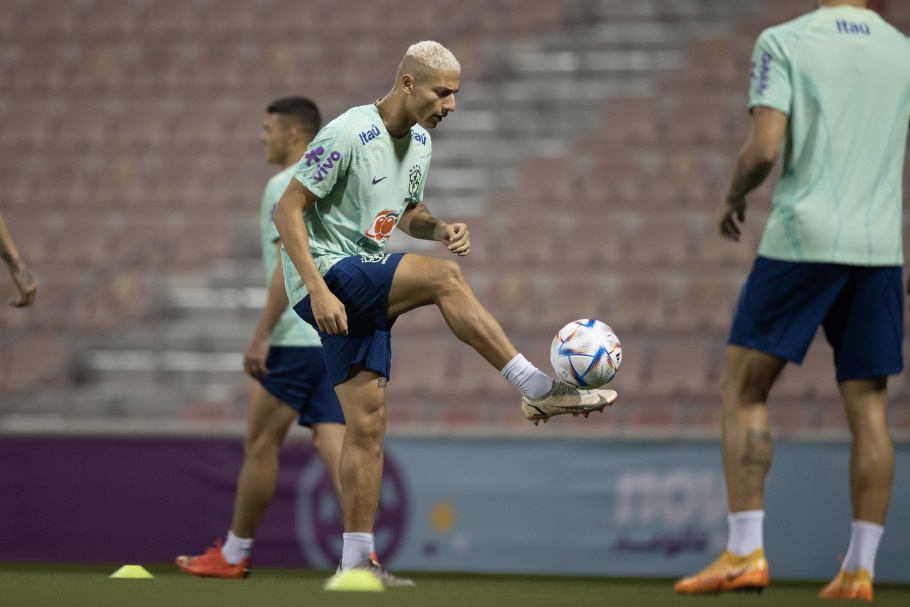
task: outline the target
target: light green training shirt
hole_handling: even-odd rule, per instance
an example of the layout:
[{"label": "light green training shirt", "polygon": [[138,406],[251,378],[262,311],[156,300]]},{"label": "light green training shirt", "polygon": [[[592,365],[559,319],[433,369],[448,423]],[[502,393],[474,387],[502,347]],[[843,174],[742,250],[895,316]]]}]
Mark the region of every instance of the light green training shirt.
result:
[{"label": "light green training shirt", "polygon": [[773,207],[758,250],[760,256],[787,261],[834,263],[865,266],[893,266],[903,264],[901,182],[910,113],[910,41],[872,10],[843,7],[818,9],[802,17],[764,31],[757,40],[752,58],[749,108],[764,106],[786,113],[789,119],[782,151],[782,174],[774,190]]},{"label": "light green training shirt", "polygon": [[[260,214],[260,222],[263,260],[266,273],[266,286],[268,287],[279,259],[276,245],[280,238],[274,223],[274,212],[281,195],[285,190],[294,173],[296,166],[292,165],[270,179],[263,192]],[[292,307],[288,306],[271,332],[270,345],[288,347],[303,347],[322,346],[319,337],[313,328],[299,317]]]},{"label": "light green training shirt", "polygon": [[[368,105],[352,108],[325,126],[310,144],[293,176],[316,196],[318,201],[303,214],[312,254],[319,272],[323,275],[339,260],[355,255],[381,257],[384,252],[389,238],[401,214],[409,203],[422,201],[424,186],[431,158],[431,140],[428,132],[418,125],[413,126],[408,135],[395,139],[386,131],[376,105]],[[307,295],[306,287],[284,248],[282,248],[286,286],[290,302],[294,305]]]}]

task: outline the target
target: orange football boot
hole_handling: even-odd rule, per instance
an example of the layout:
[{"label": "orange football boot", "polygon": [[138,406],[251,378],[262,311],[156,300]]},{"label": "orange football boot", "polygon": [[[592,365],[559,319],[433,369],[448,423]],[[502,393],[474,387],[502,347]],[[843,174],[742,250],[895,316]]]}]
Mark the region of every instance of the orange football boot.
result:
[{"label": "orange football boot", "polygon": [[249,574],[249,557],[234,565],[230,564],[225,560],[221,550],[221,540],[217,539],[214,547],[208,548],[204,555],[194,556],[178,556],[175,560],[178,567],[189,574],[201,577],[206,577],[226,579],[246,579]]},{"label": "orange football boot", "polygon": [[820,592],[819,598],[824,599],[844,599],[851,600],[872,601],[873,597],[872,582],[872,578],[867,569],[862,568],[855,572],[851,572],[840,571],[836,577]]},{"label": "orange football boot", "polygon": [[704,594],[735,590],[754,590],[759,592],[769,585],[769,577],[768,568],[763,549],[757,549],[745,557],[739,557],[730,552],[725,550],[716,561],[697,574],[679,580],[674,586],[674,591],[681,594]]}]

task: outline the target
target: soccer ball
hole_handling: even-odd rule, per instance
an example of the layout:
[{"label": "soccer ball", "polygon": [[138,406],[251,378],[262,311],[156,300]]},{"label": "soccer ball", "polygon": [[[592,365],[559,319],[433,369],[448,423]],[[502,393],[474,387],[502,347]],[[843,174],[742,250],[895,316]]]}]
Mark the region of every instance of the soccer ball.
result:
[{"label": "soccer ball", "polygon": [[565,325],[556,335],[551,346],[550,355],[552,366],[559,380],[583,389],[593,389],[604,385],[612,379],[620,365],[622,349],[620,341],[611,328],[603,322],[593,319],[580,319]]}]

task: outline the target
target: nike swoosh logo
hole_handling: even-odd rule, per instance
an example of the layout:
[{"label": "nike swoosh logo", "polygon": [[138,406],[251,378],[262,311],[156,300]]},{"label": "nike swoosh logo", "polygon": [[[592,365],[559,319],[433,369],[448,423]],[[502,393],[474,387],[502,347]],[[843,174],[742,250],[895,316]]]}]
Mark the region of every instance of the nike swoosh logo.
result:
[{"label": "nike swoosh logo", "polygon": [[387,178],[388,177],[384,177],[377,179],[375,176],[372,180],[372,184],[375,185]]},{"label": "nike swoosh logo", "polygon": [[740,571],[728,573],[726,577],[727,581],[731,581],[731,582],[735,580],[741,576],[747,571],[745,570],[740,570]]}]

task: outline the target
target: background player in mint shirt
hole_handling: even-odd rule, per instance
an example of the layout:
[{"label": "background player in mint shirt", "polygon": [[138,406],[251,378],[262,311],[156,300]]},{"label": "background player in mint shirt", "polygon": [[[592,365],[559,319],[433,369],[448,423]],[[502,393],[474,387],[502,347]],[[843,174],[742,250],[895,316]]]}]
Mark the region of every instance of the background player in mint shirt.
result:
[{"label": "background player in mint shirt", "polygon": [[345,430],[343,414],[326,372],[319,335],[289,307],[279,260],[280,239],[273,220],[274,210],[308,144],[319,129],[321,121],[318,109],[311,100],[301,97],[289,97],[276,100],[268,106],[261,139],[269,162],[283,166],[283,170],[269,180],[262,197],[260,212],[263,260],[268,291],[267,302],[256,328],[252,342],[244,355],[244,370],[255,380],[251,386],[244,462],[237,483],[233,520],[224,545],[211,548],[201,556],[177,556],[176,563],[183,570],[196,576],[234,579],[246,577],[249,571],[249,557],[255,532],[276,490],[280,449],[293,422],[312,428],[314,448],[329,470],[336,492],[341,491],[338,476],[339,461]]},{"label": "background player in mint shirt", "polygon": [[430,133],[455,107],[455,95],[460,86],[460,65],[452,53],[434,41],[426,41],[411,45],[400,64],[392,90],[375,105],[353,108],[325,127],[310,144],[276,210],[275,219],[286,252],[285,269],[290,301],[298,313],[320,331],[328,369],[347,420],[340,470],[344,518],[342,569],[368,568],[387,585],[413,585],[379,568],[370,559],[373,524],[381,486],[383,441],[385,430],[385,386],[391,375],[390,331],[396,317],[420,306],[437,305],[454,334],[477,351],[522,391],[521,407],[527,419],[536,421],[560,414],[600,411],[617,398],[612,390],[581,391],[552,380],[520,355],[492,316],[477,299],[454,260],[384,252],[393,226],[413,237],[441,242],[454,256],[468,255],[471,245],[466,224],[448,224],[432,216],[423,201],[423,189],[431,154]]},{"label": "background player in mint shirt", "polygon": [[903,306],[901,181],[910,112],[910,41],[859,0],[821,0],[819,10],[761,33],[752,56],[750,102],[753,129],[742,151],[731,187],[716,213],[721,236],[737,240],[745,217],[746,195],[766,178],[779,153],[782,157],[782,171],[754,267],[742,291],[731,328],[722,389],[723,458],[730,509],[728,549],[706,570],[677,582],[676,592],[691,594],[767,586],[769,572],[763,549],[763,492],[772,452],[766,404],[769,391],[788,360],[800,363],[820,325],[833,349],[838,382],[853,439],[850,467],[853,518],[850,543],[839,574],[820,594],[821,598],[871,600],[875,557],[889,500],[894,469],[893,446],[886,423],[886,376],[902,371]]}]

